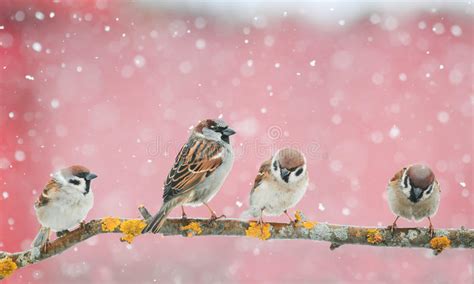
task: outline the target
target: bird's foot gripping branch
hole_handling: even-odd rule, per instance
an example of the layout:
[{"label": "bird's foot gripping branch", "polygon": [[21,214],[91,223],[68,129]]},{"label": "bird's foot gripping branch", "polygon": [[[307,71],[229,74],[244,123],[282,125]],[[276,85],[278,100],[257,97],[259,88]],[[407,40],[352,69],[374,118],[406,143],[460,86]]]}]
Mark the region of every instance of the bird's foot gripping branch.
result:
[{"label": "bird's foot gripping branch", "polygon": [[[293,240],[297,239],[329,242],[332,249],[348,244],[384,247],[425,248],[432,249],[436,255],[446,249],[464,248],[469,249],[474,249],[474,230],[462,228],[458,229],[438,229],[434,231],[434,237],[430,237],[430,231],[425,228],[398,228],[393,231],[387,228],[362,227],[356,226],[331,224],[306,220],[302,213],[297,212],[295,223],[258,223],[254,221],[248,222],[234,219],[218,220],[211,222],[206,219],[167,219],[159,233],[168,236],[198,237],[211,236],[251,237],[267,241],[272,239]],[[130,243],[142,232],[151,216],[143,206],[139,210],[143,218],[137,219],[128,219],[109,217],[93,220],[53,241],[43,250],[36,248],[14,253],[0,252],[0,280],[11,275],[18,269],[41,261],[59,254],[72,247],[96,235],[110,233],[123,234],[119,240]]]}]

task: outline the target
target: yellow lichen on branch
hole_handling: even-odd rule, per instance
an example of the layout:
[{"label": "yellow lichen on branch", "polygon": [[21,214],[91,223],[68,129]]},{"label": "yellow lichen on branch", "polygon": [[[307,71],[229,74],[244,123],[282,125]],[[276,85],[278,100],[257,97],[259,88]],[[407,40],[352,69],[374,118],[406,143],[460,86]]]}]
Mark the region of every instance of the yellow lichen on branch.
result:
[{"label": "yellow lichen on branch", "polygon": [[431,248],[435,250],[437,253],[441,253],[444,249],[449,248],[451,244],[451,242],[447,236],[443,236],[439,237],[433,237],[435,238],[431,239],[430,244]]},{"label": "yellow lichen on branch", "polygon": [[191,222],[191,223],[185,226],[181,226],[180,229],[181,231],[185,231],[188,230],[187,235],[189,237],[191,237],[195,235],[200,235],[202,232],[202,230],[199,224],[200,223],[195,222]]},{"label": "yellow lichen on branch", "polygon": [[312,229],[318,223],[314,221],[309,221],[303,220],[303,219],[302,215],[300,211],[296,211],[295,216],[295,226],[298,227],[303,227],[307,229]]},{"label": "yellow lichen on branch", "polygon": [[0,259],[0,279],[5,278],[11,275],[18,267],[17,265],[11,258],[7,257],[6,258]]},{"label": "yellow lichen on branch", "polygon": [[377,244],[382,242],[383,241],[383,237],[379,230],[377,229],[368,229],[367,232],[367,241],[372,244]]},{"label": "yellow lichen on branch", "polygon": [[120,219],[119,218],[111,217],[106,217],[102,220],[101,225],[102,231],[107,232],[113,232],[121,223]]},{"label": "yellow lichen on branch", "polygon": [[249,225],[248,229],[246,229],[246,236],[258,238],[262,240],[265,240],[271,237],[270,229],[270,224],[259,224],[256,222],[250,222]]},{"label": "yellow lichen on branch", "polygon": [[125,235],[121,237],[121,241],[125,241],[131,244],[133,240],[136,236],[140,235],[143,230],[146,226],[145,222],[141,220],[127,220],[120,224],[120,231]]},{"label": "yellow lichen on branch", "polygon": [[295,214],[296,223],[298,223],[302,221],[303,219],[301,213],[301,211],[296,211]]}]

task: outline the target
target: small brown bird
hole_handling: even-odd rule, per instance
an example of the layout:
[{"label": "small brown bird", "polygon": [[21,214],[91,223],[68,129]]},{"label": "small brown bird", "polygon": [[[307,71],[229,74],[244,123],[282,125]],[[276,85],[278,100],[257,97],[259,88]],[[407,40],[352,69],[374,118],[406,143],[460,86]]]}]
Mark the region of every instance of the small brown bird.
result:
[{"label": "small brown bird", "polygon": [[278,151],[268,160],[261,165],[259,172],[255,179],[254,185],[250,194],[250,208],[242,214],[245,216],[259,217],[259,223],[263,223],[263,215],[270,216],[278,216],[285,213],[292,223],[293,220],[286,211],[293,207],[299,202],[306,192],[308,184],[308,174],[306,168],[306,160],[303,154],[297,150],[289,148],[283,148]]},{"label": "small brown bird", "polygon": [[388,185],[388,201],[390,209],[397,216],[391,227],[393,232],[396,227],[396,222],[400,216],[410,220],[420,221],[424,218],[428,218],[429,224],[430,235],[433,236],[433,226],[431,222],[431,217],[436,214],[439,206],[440,198],[440,188],[439,184],[436,180],[433,172],[427,165],[416,164],[404,168],[397,172]]},{"label": "small brown bird", "polygon": [[60,236],[66,233],[71,229],[80,224],[86,217],[93,206],[94,198],[91,189],[91,181],[98,176],[82,166],[76,165],[58,171],[52,175],[52,179],[47,184],[44,188],[42,193],[34,205],[37,218],[42,227],[33,244],[34,247],[41,247],[49,242],[50,229],[55,232]]},{"label": "small brown bird", "polygon": [[184,219],[186,215],[184,211],[183,205],[192,206],[196,206],[205,205],[211,213],[211,221],[218,218],[215,213],[207,204],[215,195],[220,189],[231,169],[234,161],[234,156],[229,137],[235,134],[235,131],[228,127],[224,121],[219,119],[216,120],[208,119],[200,122],[194,128],[187,142],[181,149],[175,160],[174,165],[170,172],[164,185],[163,204],[158,213],[152,219],[145,228],[142,233],[150,232],[157,233],[165,222],[166,218],[173,208],[181,206]]}]

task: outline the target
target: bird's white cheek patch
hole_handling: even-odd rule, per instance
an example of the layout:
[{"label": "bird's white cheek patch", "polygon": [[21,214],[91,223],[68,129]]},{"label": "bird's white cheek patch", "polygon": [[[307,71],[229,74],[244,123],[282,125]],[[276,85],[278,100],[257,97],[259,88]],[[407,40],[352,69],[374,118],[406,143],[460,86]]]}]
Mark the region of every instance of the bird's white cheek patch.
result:
[{"label": "bird's white cheek patch", "polygon": [[404,194],[408,197],[410,196],[411,187],[409,184],[408,187],[404,187],[402,182],[400,185],[400,187],[401,189]]}]

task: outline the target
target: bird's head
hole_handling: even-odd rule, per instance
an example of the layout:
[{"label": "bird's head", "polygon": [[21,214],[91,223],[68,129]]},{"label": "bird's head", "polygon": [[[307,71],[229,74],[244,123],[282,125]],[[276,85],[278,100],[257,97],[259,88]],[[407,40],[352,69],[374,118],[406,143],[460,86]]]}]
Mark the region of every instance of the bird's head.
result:
[{"label": "bird's head", "polygon": [[73,191],[77,191],[85,195],[87,195],[90,191],[90,187],[91,181],[97,177],[97,175],[91,172],[86,167],[78,165],[74,165],[60,170],[54,174],[55,180],[61,184],[63,188],[68,189]]},{"label": "bird's head", "polygon": [[274,176],[285,183],[290,184],[295,183],[299,181],[304,178],[307,174],[306,165],[306,160],[303,154],[297,150],[290,148],[283,148],[278,151],[272,158],[271,170]]},{"label": "bird's head", "polygon": [[233,129],[229,128],[225,121],[218,119],[208,119],[200,121],[194,128],[193,131],[194,134],[202,136],[207,139],[218,141],[222,141],[226,143],[230,143],[229,137],[237,133]]},{"label": "bird's head", "polygon": [[416,203],[424,200],[430,197],[433,191],[435,181],[435,177],[433,172],[428,166],[420,164],[416,164],[410,166],[403,169],[400,184],[402,191],[407,197],[411,202]]}]

